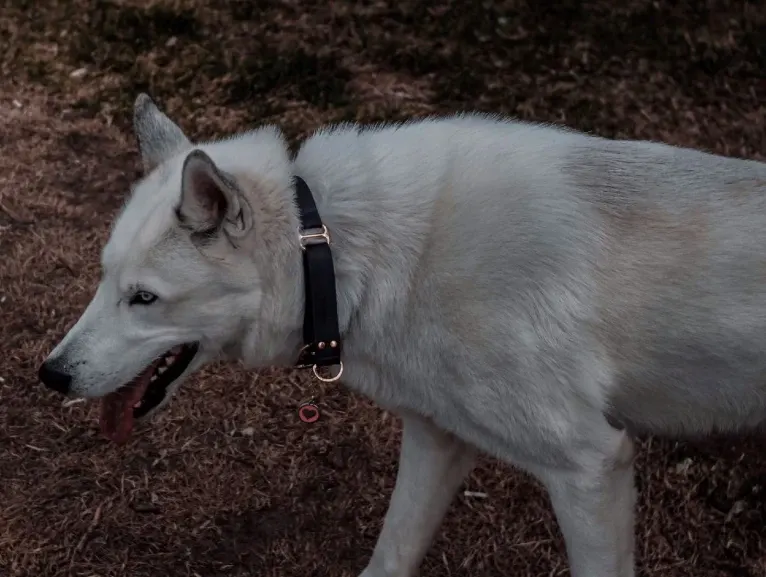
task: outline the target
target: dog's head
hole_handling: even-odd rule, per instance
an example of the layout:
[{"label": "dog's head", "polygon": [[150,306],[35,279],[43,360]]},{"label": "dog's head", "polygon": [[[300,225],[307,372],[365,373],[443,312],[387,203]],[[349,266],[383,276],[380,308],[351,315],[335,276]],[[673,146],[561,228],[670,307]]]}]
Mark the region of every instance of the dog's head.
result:
[{"label": "dog's head", "polygon": [[[223,352],[239,358],[242,346],[254,346],[251,323],[257,322],[265,287],[262,265],[268,258],[257,258],[255,223],[260,217],[254,208],[252,188],[263,187],[276,198],[289,183],[289,163],[281,135],[270,129],[240,138],[194,146],[175,123],[159,110],[148,96],[142,94],[135,102],[134,123],[146,177],[134,185],[131,196],[115,222],[110,237],[102,252],[102,278],[92,299],[83,314],[41,366],[38,376],[47,387],[68,395],[89,398],[102,397],[102,427],[108,436],[119,442],[127,438],[134,420],[161,408],[188,375]],[[246,158],[251,153],[261,158]]]}]

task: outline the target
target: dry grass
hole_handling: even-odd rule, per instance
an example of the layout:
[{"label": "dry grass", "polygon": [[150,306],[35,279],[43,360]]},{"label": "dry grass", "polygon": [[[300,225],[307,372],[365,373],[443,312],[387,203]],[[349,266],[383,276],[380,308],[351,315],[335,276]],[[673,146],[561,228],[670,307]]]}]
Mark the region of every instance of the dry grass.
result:
[{"label": "dry grass", "polygon": [[[0,292],[0,575],[12,577],[357,576],[371,552],[394,480],[399,431],[397,421],[344,389],[330,386],[321,391],[322,420],[310,427],[299,422],[295,409],[313,390],[305,375],[289,372],[246,373],[233,365],[211,367],[188,384],[170,409],[120,450],[99,437],[91,405],[68,405],[36,384],[36,367],[87,302],[98,276],[98,249],[139,165],[127,120],[136,92],[148,89],[192,135],[216,136],[264,122],[279,122],[293,139],[330,120],[374,121],[466,109],[506,112],[528,119],[559,122],[606,136],[648,138],[700,147],[725,154],[763,159],[766,148],[766,4],[761,0],[555,2],[388,1],[208,0],[2,0],[0,10]],[[692,444],[645,440],[636,474],[641,491],[638,533],[641,576],[766,576],[766,546],[761,539],[766,518],[766,461],[757,438]],[[487,498],[458,496],[422,570],[424,577],[556,576],[566,574],[563,546],[544,494],[531,479],[488,459],[468,480],[465,489],[487,493]]]}]

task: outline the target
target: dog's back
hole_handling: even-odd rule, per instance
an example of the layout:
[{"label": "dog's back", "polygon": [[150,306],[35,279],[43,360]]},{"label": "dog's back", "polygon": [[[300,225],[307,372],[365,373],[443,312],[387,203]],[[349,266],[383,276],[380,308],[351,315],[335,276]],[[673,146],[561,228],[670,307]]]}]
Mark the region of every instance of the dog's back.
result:
[{"label": "dog's back", "polygon": [[632,428],[667,433],[692,433],[744,425],[763,418],[766,394],[766,286],[761,282],[766,268],[766,165],[653,143],[606,140],[556,128],[468,116],[358,132],[350,127],[319,134],[306,144],[296,160],[297,169],[317,178],[327,217],[375,268],[356,263],[361,308],[349,339],[349,353],[369,359],[369,370],[348,381],[383,403],[413,407],[498,455],[511,440],[514,461],[540,457],[540,438],[588,436],[573,413],[599,411]]},{"label": "dog's back", "polygon": [[585,150],[573,156],[569,169],[581,192],[591,199],[604,235],[603,251],[596,267],[598,303],[596,327],[599,341],[606,347],[616,375],[616,386],[610,395],[610,412],[630,427],[659,433],[691,434],[753,426],[766,417],[766,166],[762,163],[724,157],[652,143],[601,141],[600,151]]}]

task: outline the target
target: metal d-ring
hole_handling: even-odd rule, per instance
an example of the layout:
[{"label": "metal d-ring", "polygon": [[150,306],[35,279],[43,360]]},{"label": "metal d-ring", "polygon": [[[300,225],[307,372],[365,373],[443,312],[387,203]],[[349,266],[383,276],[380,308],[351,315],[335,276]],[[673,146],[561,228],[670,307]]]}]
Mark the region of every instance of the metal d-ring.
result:
[{"label": "metal d-ring", "polygon": [[318,372],[318,365],[313,365],[312,369],[315,377],[319,380],[326,383],[334,382],[340,379],[344,369],[342,360],[339,364],[340,368],[338,374],[333,377],[327,378],[320,376]]}]

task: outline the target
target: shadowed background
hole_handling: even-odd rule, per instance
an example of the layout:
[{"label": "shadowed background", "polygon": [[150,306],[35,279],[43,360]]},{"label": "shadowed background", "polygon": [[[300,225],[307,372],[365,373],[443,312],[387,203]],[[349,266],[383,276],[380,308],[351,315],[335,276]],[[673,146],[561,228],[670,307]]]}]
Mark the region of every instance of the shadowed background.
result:
[{"label": "shadowed background", "polygon": [[[604,136],[654,139],[762,161],[766,152],[766,4],[764,0],[481,1],[137,0],[0,0],[0,575],[15,577],[209,577],[358,576],[372,551],[394,482],[399,438],[399,421],[339,386],[314,384],[305,373],[270,371],[248,374],[235,365],[214,365],[187,383],[166,412],[121,449],[109,444],[97,433],[95,405],[66,403],[36,383],[37,366],[86,305],[97,283],[99,249],[140,165],[129,121],[136,93],[146,90],[192,137],[209,138],[271,122],[278,123],[294,142],[328,121],[379,121],[473,109],[568,125]],[[642,576],[765,577],[766,459],[760,438],[737,438],[690,444],[644,439],[639,455],[638,564]],[[423,577],[535,577],[567,575],[564,548],[547,499],[533,479],[486,458],[460,491],[423,566]],[[297,405],[317,393],[323,418],[311,426],[297,420]]]}]

